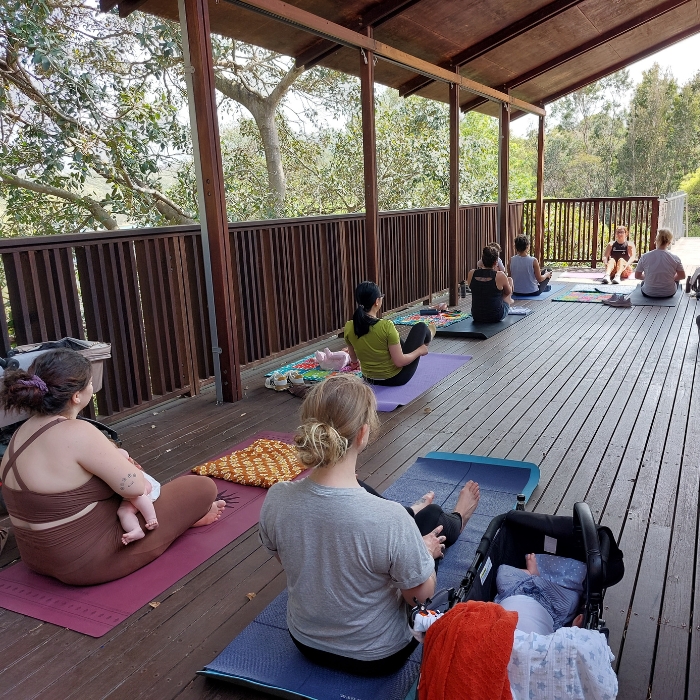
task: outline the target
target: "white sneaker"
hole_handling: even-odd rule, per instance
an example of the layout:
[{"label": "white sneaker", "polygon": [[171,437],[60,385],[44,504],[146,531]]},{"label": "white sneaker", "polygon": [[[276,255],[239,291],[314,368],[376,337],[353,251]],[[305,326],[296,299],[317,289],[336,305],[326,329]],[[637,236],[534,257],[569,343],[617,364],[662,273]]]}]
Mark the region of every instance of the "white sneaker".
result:
[{"label": "white sneaker", "polygon": [[619,284],[621,283],[621,279],[619,275],[617,275],[613,278],[612,283],[613,284]]},{"label": "white sneaker", "polygon": [[610,284],[611,281],[609,276],[607,275],[605,275],[602,281],[602,284]]}]

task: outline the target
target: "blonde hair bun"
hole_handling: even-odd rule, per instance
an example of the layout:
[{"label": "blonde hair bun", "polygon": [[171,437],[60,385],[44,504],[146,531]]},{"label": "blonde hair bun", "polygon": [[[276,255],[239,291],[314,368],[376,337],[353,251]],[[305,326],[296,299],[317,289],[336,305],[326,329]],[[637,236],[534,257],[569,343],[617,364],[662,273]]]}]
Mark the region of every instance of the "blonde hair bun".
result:
[{"label": "blonde hair bun", "polygon": [[314,387],[306,396],[301,411],[302,423],[297,430],[295,441],[299,460],[306,468],[331,466],[344,458],[348,450],[364,425],[369,425],[370,433],[378,427],[379,423],[376,412],[376,399],[370,387],[357,376],[349,374],[338,374],[327,378]]}]

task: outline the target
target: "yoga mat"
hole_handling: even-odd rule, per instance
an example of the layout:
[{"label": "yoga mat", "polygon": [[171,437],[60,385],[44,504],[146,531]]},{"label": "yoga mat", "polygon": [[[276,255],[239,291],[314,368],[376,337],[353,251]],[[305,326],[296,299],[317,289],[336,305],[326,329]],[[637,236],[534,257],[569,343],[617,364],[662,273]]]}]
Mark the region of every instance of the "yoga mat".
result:
[{"label": "yoga mat", "polygon": [[628,295],[636,288],[636,284],[629,284],[624,283],[616,285],[590,284],[576,285],[569,291],[574,292],[580,292],[606,294],[623,294]]},{"label": "yoga mat", "polygon": [[467,355],[454,355],[435,353],[430,353],[421,358],[415,373],[409,382],[402,386],[389,386],[371,385],[377,399],[377,410],[383,412],[389,412],[394,410],[400,405],[408,404],[457,369],[473,358]]},{"label": "yoga mat", "polygon": [[609,299],[613,296],[614,292],[608,294],[604,294],[596,291],[569,291],[561,295],[552,299],[553,302],[566,302],[589,303],[597,303],[602,304],[603,300]]},{"label": "yoga mat", "polygon": [[508,315],[504,320],[496,323],[475,323],[472,318],[467,319],[458,323],[442,329],[437,329],[436,335],[443,337],[454,337],[476,339],[486,339],[493,336],[525,318],[527,316],[519,315]]},{"label": "yoga mat", "polygon": [[[219,492],[225,492],[233,501],[219,520],[212,525],[189,529],[172,544],[166,552],[148,565],[124,578],[104,584],[82,587],[66,585],[52,578],[34,573],[21,562],[0,571],[0,607],[94,637],[102,636],[219,551],[258,522],[261,507],[267,492],[262,488],[245,486],[215,478]],[[292,436],[284,433],[264,432],[253,436],[221,453],[225,454],[247,447],[257,439],[265,438],[291,442]]]},{"label": "yoga mat", "polygon": [[630,299],[633,306],[650,306],[671,307],[675,307],[683,294],[683,289],[679,287],[674,296],[670,298],[663,299],[646,297],[641,293],[641,286],[636,288],[630,295]]},{"label": "yoga mat", "polygon": [[409,314],[392,319],[395,325],[400,325],[413,326],[420,322],[427,323],[432,322],[438,328],[445,327],[453,324],[470,317],[469,313],[459,311],[459,315],[446,315],[441,313],[436,315],[421,316],[419,313]]},{"label": "yoga mat", "polygon": [[275,370],[268,372],[264,377],[269,377],[276,373],[285,374],[293,370],[297,371],[303,376],[304,380],[314,382],[321,381],[327,377],[339,373],[354,373],[360,377],[362,372],[350,370],[348,367],[338,371],[332,370],[321,370],[317,362],[314,353],[287,364]]},{"label": "yoga mat", "polygon": [[[380,678],[365,678],[346,674],[317,666],[306,660],[291,641],[286,624],[286,590],[261,612],[225,650],[199,673],[212,678],[255,689],[284,698],[315,700],[403,700],[414,686],[419,672],[422,646],[418,647],[401,670],[392,675]],[[514,507],[517,494],[529,489],[528,497],[539,479],[539,470],[535,464],[447,453],[434,452],[417,461],[385,492],[385,496],[408,506],[430,489],[436,491],[436,500],[447,510],[451,510],[463,485],[470,479],[480,481],[481,496],[479,506],[455,544],[448,549],[438,568],[438,588],[457,586],[471,563],[482,536],[494,516]]]},{"label": "yoga mat", "polygon": [[537,301],[546,299],[564,289],[565,285],[563,284],[557,284],[555,283],[550,285],[551,289],[536,296],[513,294],[512,297],[515,300],[522,300]]}]

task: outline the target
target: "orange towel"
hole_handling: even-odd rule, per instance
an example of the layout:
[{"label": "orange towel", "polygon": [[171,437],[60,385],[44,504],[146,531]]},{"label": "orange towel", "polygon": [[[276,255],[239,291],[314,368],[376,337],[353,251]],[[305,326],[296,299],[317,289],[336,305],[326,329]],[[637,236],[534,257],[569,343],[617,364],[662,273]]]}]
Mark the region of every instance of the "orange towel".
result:
[{"label": "orange towel", "polygon": [[420,700],[512,700],[507,669],[513,646],[514,634],[518,617],[516,612],[508,612],[495,603],[469,601],[457,605],[428,629],[425,638],[418,694]]}]

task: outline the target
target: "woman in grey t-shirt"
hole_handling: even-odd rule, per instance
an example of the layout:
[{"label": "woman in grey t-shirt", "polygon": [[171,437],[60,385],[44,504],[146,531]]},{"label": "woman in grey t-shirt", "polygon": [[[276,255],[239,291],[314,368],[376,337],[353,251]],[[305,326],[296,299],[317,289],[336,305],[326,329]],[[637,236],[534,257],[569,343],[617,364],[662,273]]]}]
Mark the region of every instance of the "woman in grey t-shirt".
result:
[{"label": "woman in grey t-shirt", "polygon": [[[259,528],[261,541],[280,561],[286,571],[289,599],[286,617],[290,633],[298,649],[314,663],[361,675],[385,675],[399,669],[417,646],[408,627],[405,604],[433,596],[435,584],[435,559],[442,557],[446,541],[441,524],[424,533],[417,525],[428,508],[442,510],[432,503],[432,491],[410,509],[368,492],[356,478],[357,458],[368,442],[371,429],[377,428],[376,400],[370,387],[353,375],[335,375],[321,382],[306,396],[302,409],[302,423],[295,438],[300,462],[314,470],[305,480],[279,483],[271,487],[263,505]],[[477,507],[479,495],[478,485],[471,481],[462,489],[454,513],[442,515],[459,520],[458,534]]]},{"label": "woman in grey t-shirt", "polygon": [[669,229],[659,229],[656,238],[656,249],[643,254],[640,258],[635,271],[635,278],[643,280],[641,290],[644,296],[655,298],[669,298],[674,296],[678,287],[678,283],[686,278],[686,274],[680,258],[668,250],[673,240],[673,235]]}]

